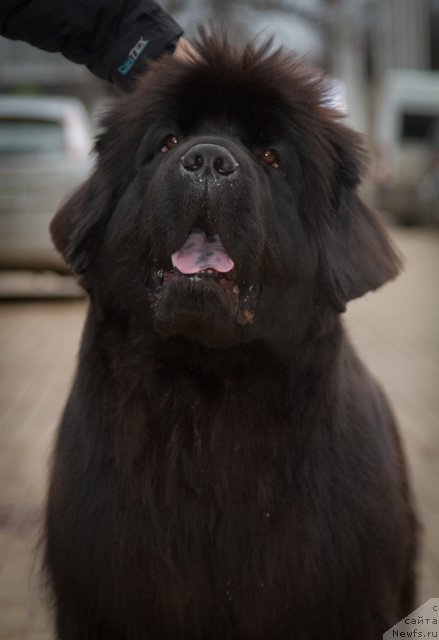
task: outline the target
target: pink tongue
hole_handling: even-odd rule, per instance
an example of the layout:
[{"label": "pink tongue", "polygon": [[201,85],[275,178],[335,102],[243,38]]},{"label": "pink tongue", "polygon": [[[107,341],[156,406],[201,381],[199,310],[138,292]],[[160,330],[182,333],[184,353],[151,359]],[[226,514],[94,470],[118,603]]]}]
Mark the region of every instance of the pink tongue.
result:
[{"label": "pink tongue", "polygon": [[194,274],[210,268],[223,273],[230,271],[234,266],[234,262],[227,254],[217,233],[208,237],[202,229],[194,228],[181,248],[171,256],[173,265],[183,274]]}]

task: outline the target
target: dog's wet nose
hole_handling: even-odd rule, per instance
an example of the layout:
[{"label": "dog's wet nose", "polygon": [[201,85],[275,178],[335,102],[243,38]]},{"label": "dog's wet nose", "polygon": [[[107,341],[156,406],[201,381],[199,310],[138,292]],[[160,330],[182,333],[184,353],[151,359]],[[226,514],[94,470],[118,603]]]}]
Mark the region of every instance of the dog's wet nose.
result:
[{"label": "dog's wet nose", "polygon": [[201,173],[214,175],[228,176],[234,173],[239,167],[239,163],[231,152],[225,147],[217,144],[209,143],[200,143],[190,148],[181,158],[181,164],[186,171],[199,175]]}]

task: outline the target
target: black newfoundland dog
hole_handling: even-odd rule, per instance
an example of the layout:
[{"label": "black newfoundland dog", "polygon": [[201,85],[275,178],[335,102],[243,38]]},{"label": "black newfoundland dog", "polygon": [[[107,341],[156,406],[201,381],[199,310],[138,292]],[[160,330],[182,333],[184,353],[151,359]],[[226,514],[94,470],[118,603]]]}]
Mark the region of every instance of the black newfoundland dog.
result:
[{"label": "black newfoundland dog", "polygon": [[107,118],[97,144],[98,162],[94,173],[60,210],[51,225],[55,244],[91,296],[75,382],[57,435],[47,510],[45,563],[55,599],[57,635],[60,640],[378,640],[384,631],[414,607],[415,520],[411,508],[402,454],[392,415],[380,389],[362,365],[345,334],[340,316],[348,302],[397,276],[400,264],[379,221],[356,195],[364,158],[360,140],[326,104],[321,82],[293,56],[266,46],[237,51],[221,37],[201,36],[196,60],[184,62],[168,57],[154,64],[133,95],[123,98]]}]

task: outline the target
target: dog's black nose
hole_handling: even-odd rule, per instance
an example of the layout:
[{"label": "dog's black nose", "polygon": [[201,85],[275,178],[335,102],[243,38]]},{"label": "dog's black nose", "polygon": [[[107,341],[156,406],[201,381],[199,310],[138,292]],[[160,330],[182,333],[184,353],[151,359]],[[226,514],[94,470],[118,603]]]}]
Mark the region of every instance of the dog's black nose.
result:
[{"label": "dog's black nose", "polygon": [[209,143],[200,143],[190,148],[181,158],[181,163],[185,170],[198,175],[205,174],[228,176],[234,173],[238,169],[239,164],[233,154],[225,147],[217,144]]}]

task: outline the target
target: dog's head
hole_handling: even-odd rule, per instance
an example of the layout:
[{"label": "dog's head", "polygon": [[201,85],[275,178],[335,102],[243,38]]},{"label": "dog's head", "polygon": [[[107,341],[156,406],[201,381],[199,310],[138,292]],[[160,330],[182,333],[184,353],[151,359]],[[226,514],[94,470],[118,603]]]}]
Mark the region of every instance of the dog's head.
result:
[{"label": "dog's head", "polygon": [[222,38],[202,36],[197,46],[199,58],[185,62],[169,57],[153,64],[133,95],[125,97],[104,120],[104,130],[96,144],[98,158],[95,173],[60,209],[51,226],[54,243],[103,311],[130,314],[164,340],[178,335],[218,348],[255,340],[277,341],[277,345],[302,339],[311,326],[344,310],[346,302],[382,285],[397,274],[400,263],[375,215],[360,201],[357,191],[364,161],[360,137],[342,124],[338,114],[326,106],[321,80],[292,55],[263,46],[238,52]]}]

